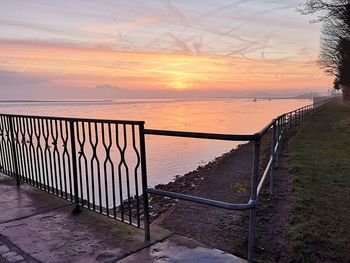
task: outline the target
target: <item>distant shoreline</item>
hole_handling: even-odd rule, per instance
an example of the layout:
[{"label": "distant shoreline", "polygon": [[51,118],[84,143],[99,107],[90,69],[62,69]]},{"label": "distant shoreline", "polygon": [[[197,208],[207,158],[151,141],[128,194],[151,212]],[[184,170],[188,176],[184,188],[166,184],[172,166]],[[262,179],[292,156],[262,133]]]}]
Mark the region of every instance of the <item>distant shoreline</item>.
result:
[{"label": "distant shoreline", "polygon": [[41,103],[89,103],[94,102],[92,103],[101,102],[110,102],[114,100],[108,99],[105,100],[0,100],[0,103],[38,103],[38,102]]},{"label": "distant shoreline", "polygon": [[[217,97],[199,98],[193,97],[195,98],[124,98],[121,100],[153,100],[172,99],[177,100],[181,99],[188,100],[195,100],[216,99],[247,99],[266,100],[287,99],[312,99],[312,98],[290,97],[265,97],[261,98],[257,97],[250,97],[246,96],[248,97]],[[103,103],[117,101],[120,99],[102,99],[100,100],[0,100],[0,103]]]}]

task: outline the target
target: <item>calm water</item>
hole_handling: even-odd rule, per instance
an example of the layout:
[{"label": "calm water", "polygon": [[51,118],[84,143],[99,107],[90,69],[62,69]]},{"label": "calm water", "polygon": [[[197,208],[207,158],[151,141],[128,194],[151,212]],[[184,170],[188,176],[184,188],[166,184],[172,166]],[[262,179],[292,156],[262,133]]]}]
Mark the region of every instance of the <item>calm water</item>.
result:
[{"label": "calm water", "polygon": [[[72,102],[60,103],[0,103],[0,112],[20,114],[71,117],[80,117],[112,119],[144,120],[146,128],[187,131],[240,134],[254,133],[264,127],[266,123],[278,115],[311,103],[311,100],[296,100],[292,99],[274,100],[259,100],[255,102],[250,99],[205,99],[193,100],[126,100],[103,102],[76,103]],[[237,146],[239,142],[229,142],[195,139],[153,136],[146,137],[146,144],[149,185],[153,186],[160,183],[166,183],[174,179],[175,175],[181,175],[206,163]]]}]

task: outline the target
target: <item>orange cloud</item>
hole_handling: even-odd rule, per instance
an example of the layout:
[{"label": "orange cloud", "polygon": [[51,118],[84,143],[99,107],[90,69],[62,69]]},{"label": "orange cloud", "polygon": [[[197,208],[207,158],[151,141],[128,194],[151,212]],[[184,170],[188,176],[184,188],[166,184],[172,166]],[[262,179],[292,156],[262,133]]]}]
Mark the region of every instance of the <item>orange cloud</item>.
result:
[{"label": "orange cloud", "polygon": [[1,41],[0,46],[0,58],[2,62],[0,70],[25,71],[36,76],[45,76],[53,82],[79,86],[93,87],[102,84],[108,84],[128,88],[172,88],[183,89],[188,88],[233,89],[237,90],[267,88],[271,89],[292,88],[310,88],[323,87],[331,81],[329,77],[324,75],[319,69],[315,61],[306,61],[301,57],[267,60],[262,56],[258,59],[251,59],[234,56],[212,56],[204,54],[196,55],[192,54],[145,52],[115,50],[105,47],[84,47],[76,45],[29,42]]}]

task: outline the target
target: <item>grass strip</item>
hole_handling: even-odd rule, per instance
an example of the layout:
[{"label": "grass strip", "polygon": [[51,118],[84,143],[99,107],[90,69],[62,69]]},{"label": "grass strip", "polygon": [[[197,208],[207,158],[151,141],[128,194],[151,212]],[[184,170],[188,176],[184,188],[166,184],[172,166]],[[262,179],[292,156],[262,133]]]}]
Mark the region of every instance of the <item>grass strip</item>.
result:
[{"label": "grass strip", "polygon": [[292,184],[293,198],[292,227],[290,231],[291,238],[292,254],[296,262],[350,262],[350,102],[337,101],[329,104],[313,116],[309,120],[290,141],[290,168],[293,175]]}]

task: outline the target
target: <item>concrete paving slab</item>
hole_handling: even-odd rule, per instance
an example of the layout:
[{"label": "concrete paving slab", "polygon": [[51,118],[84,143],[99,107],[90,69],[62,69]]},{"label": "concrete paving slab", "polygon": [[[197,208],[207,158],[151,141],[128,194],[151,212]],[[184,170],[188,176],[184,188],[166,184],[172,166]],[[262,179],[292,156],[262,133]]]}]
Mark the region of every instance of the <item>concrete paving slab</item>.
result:
[{"label": "concrete paving slab", "polygon": [[[0,233],[6,237],[14,244],[22,249],[26,253],[40,261],[45,262],[114,262],[128,255],[133,252],[138,251],[147,246],[148,244],[144,242],[144,231],[88,210],[83,208],[81,215],[71,215],[72,207],[63,207],[55,210],[43,213],[23,219],[11,222],[0,224]],[[165,238],[170,232],[158,227],[152,229],[152,242],[154,243]]]},{"label": "concrete paving slab", "polygon": [[121,263],[183,263],[246,263],[247,261],[216,249],[210,248],[201,243],[189,238],[177,235],[174,235],[161,242],[155,244],[116,262]]},{"label": "concrete paving slab", "polygon": [[74,204],[49,194],[32,186],[24,184],[18,188],[14,179],[4,175],[0,174],[0,206],[3,210],[0,214],[0,225],[1,249],[0,262],[18,261],[29,262],[114,262],[124,263],[129,262],[161,262],[176,263],[183,262],[240,263],[247,262],[234,256],[206,246],[194,240],[174,234],[158,226],[151,226],[151,242],[144,242],[144,230],[128,225],[86,209],[82,208],[82,213],[78,215],[71,214]]},{"label": "concrete paving slab", "polygon": [[20,186],[16,186],[16,181],[12,178],[8,176],[4,175],[0,173],[0,192],[1,204],[0,223],[7,222],[16,219],[25,217],[52,209],[65,206],[71,204],[68,202],[60,198],[50,195],[44,191],[37,189],[32,186],[25,184],[21,184]]},{"label": "concrete paving slab", "polygon": [[17,263],[38,263],[40,262],[31,257],[24,252],[18,247],[11,243],[10,241],[0,234],[0,263],[16,262]]}]

